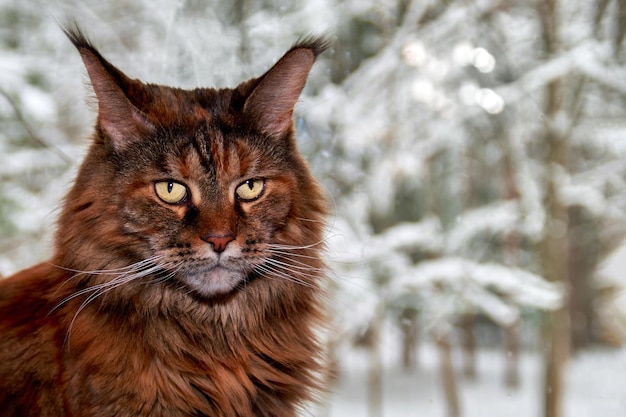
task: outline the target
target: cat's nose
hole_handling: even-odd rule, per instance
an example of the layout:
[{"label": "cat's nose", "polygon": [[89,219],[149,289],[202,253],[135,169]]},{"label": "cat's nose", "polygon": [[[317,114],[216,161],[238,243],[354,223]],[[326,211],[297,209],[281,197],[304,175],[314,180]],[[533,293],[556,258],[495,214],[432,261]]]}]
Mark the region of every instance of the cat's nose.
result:
[{"label": "cat's nose", "polygon": [[216,253],[222,253],[226,248],[227,244],[235,239],[235,236],[230,234],[222,235],[216,235],[210,234],[203,237],[202,236],[202,240],[212,245],[213,249]]}]

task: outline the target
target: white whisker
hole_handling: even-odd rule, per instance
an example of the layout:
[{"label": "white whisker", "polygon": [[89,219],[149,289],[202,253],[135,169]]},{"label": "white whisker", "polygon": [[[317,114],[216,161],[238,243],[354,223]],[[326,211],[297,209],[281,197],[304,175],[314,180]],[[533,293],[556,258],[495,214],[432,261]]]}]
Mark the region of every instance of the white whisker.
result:
[{"label": "white whisker", "polygon": [[289,250],[294,250],[309,249],[325,243],[328,239],[328,237],[325,237],[320,240],[316,242],[306,245],[297,246],[295,245],[281,244],[277,244],[273,243],[267,245],[270,249]]},{"label": "white whisker", "polygon": [[317,260],[321,258],[318,256],[314,256],[295,253],[283,250],[277,250],[270,248],[270,252],[274,254],[281,255],[285,255],[285,257],[297,257],[301,258]]},{"label": "white whisker", "polygon": [[[361,289],[373,293],[377,293],[364,284],[370,282],[369,277],[348,276],[339,273],[331,268],[322,268],[310,266],[306,262],[307,259],[319,260],[319,256],[314,256],[297,253],[292,249],[307,249],[315,245],[301,246],[294,246],[269,244],[269,251],[273,256],[267,261],[272,264],[275,268],[280,268],[283,275],[289,273],[296,273],[311,278],[316,278],[323,275],[333,279],[340,280]],[[339,263],[346,265],[359,265],[359,262],[353,262],[347,261],[341,262],[328,259],[330,262]],[[299,272],[304,270],[306,273]]]},{"label": "white whisker", "polygon": [[280,280],[285,280],[300,285],[310,288],[316,288],[316,286],[297,277],[298,276],[288,274],[278,269],[271,265],[265,264],[255,268],[259,271],[264,273],[264,277],[271,278],[276,278]]},{"label": "white whisker", "polygon": [[307,222],[317,223],[325,225],[326,223],[326,221],[324,220],[314,219],[310,219],[299,217],[295,217],[299,220]]},{"label": "white whisker", "polygon": [[[311,272],[325,273],[325,269],[312,267],[303,263],[298,263],[301,265],[295,265],[291,263],[284,262],[274,258],[270,258],[266,260],[266,263],[279,267],[286,270],[290,272],[299,273],[302,271],[307,272]],[[319,276],[317,275],[309,275],[312,276]]]},{"label": "white whisker", "polygon": [[[80,276],[101,275],[117,275],[113,280],[104,283],[93,285],[76,292],[60,301],[53,309],[52,312],[69,301],[79,296],[92,292],[94,292],[111,285],[125,277],[140,278],[149,274],[157,271],[162,268],[154,264],[154,262],[164,258],[163,256],[154,256],[125,267],[110,269],[104,269],[88,271],[84,271],[61,267],[58,267],[68,271],[76,272],[76,274],[69,278],[60,288],[68,282]],[[148,266],[148,269],[143,269]]]},{"label": "white whisker", "polygon": [[153,256],[124,267],[108,269],[90,270],[79,270],[65,267],[57,265],[52,265],[58,268],[64,270],[77,273],[79,275],[95,275],[108,274],[131,270],[135,270],[147,264],[154,264],[155,261],[160,260],[165,257],[161,255],[153,255]]},{"label": "white whisker", "polygon": [[[174,267],[164,276],[159,277],[148,282],[146,284],[162,282],[167,280],[174,276],[181,268],[182,262],[174,265],[160,264],[154,262],[164,259],[164,256],[153,256],[125,267],[87,271],[72,270],[78,273],[67,280],[68,281],[82,275],[110,275],[115,277],[109,281],[93,285],[75,292],[62,300],[53,308],[51,312],[72,300],[78,297],[89,294],[86,298],[80,305],[74,315],[69,325],[64,344],[68,345],[70,340],[71,330],[80,313],[90,304],[98,298],[109,292],[136,280],[159,273],[164,271],[165,266]],[[62,269],[71,270],[68,267]]]},{"label": "white whisker", "polygon": [[317,271],[309,270],[305,270],[293,268],[291,265],[270,260],[267,260],[264,266],[272,268],[273,271],[278,272],[285,276],[293,276],[293,278],[302,279],[300,278],[318,279],[321,277],[321,273],[314,273]]}]

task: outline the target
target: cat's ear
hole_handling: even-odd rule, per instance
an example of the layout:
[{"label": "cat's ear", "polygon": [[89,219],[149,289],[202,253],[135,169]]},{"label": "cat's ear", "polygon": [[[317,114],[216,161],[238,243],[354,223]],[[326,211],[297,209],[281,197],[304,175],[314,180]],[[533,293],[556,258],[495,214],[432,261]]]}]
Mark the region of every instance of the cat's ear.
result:
[{"label": "cat's ear", "polygon": [[86,68],[98,102],[98,124],[105,134],[112,142],[115,149],[122,149],[128,144],[143,137],[155,127],[145,116],[131,101],[127,94],[132,88],[137,89],[143,85],[138,81],[132,80],[102,57],[98,51],[85,36],[76,23],[63,27],[65,33],[78,50]]},{"label": "cat's ear", "polygon": [[264,133],[274,136],[283,136],[291,129],[293,122],[293,110],[305,85],[308,75],[317,56],[329,47],[329,42],[322,38],[309,37],[295,44],[273,67],[260,77],[259,81],[246,100],[243,109],[244,114],[255,127]]}]

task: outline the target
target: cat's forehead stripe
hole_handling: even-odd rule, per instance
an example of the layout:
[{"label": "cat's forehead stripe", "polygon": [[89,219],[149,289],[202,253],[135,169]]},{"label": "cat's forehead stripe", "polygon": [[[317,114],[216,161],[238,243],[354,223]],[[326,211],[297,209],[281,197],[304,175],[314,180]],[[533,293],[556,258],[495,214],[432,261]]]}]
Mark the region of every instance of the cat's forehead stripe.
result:
[{"label": "cat's forehead stripe", "polygon": [[225,159],[224,156],[225,151],[224,146],[224,138],[219,132],[215,132],[209,140],[210,142],[210,150],[213,157],[212,159],[215,165],[218,172],[221,172],[225,170],[223,163]]},{"label": "cat's forehead stripe", "polygon": [[241,159],[244,153],[240,149],[241,144],[236,141],[227,141],[221,133],[216,133],[210,140],[210,147],[212,155],[212,160],[216,169],[216,174],[218,177],[223,179],[242,175]]},{"label": "cat's forehead stripe", "polygon": [[241,174],[241,170],[240,163],[241,159],[239,153],[236,148],[232,147],[227,153],[228,153],[228,169],[232,172],[236,173],[240,175]]}]

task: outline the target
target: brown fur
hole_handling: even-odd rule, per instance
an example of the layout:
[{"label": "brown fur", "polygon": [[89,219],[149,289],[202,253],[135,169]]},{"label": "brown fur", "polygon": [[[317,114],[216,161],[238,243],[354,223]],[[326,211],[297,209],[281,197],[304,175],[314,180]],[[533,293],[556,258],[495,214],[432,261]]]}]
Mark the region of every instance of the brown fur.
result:
[{"label": "brown fur", "polygon": [[[320,351],[315,333],[323,318],[320,301],[324,267],[320,257],[326,202],[295,147],[291,114],[316,56],[327,46],[321,39],[308,39],[296,44],[268,73],[228,90],[198,89],[190,91],[132,81],[104,59],[75,26],[65,30],[83,58],[100,106],[93,142],[65,202],[58,225],[53,259],[0,281],[0,414],[8,416],[290,416],[319,389]],[[187,186],[187,197],[178,204],[167,204],[155,194],[155,182],[172,180]],[[265,179],[264,193],[255,201],[241,201],[236,197],[235,188],[249,178]],[[217,267],[210,265],[217,258],[211,239],[230,238]]]}]

